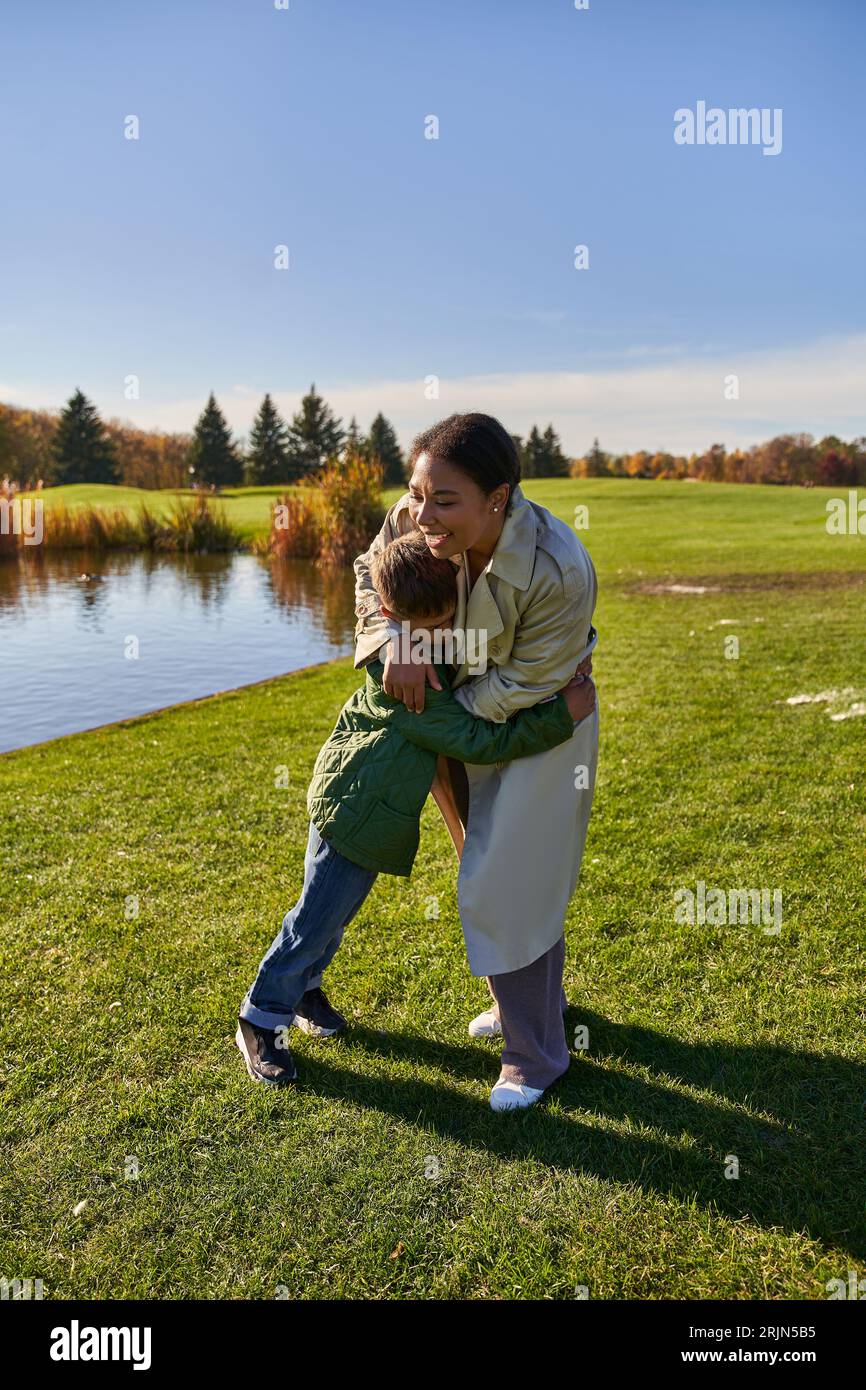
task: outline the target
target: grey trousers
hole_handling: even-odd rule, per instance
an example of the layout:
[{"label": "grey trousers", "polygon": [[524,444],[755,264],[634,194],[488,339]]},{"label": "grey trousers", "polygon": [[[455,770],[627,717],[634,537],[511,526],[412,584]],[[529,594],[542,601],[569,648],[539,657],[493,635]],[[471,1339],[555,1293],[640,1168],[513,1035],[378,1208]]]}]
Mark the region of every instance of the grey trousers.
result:
[{"label": "grey trousers", "polygon": [[[544,1090],[567,1071],[570,1061],[563,1020],[567,1002],[562,984],[565,954],[564,933],[559,941],[543,955],[522,969],[486,977],[494,1001],[493,1010],[501,1022],[504,1044],[501,1061],[500,1079]],[[458,858],[461,854],[468,812],[468,785],[463,764],[440,755],[432,793],[451,836]]]},{"label": "grey trousers", "polygon": [[564,934],[553,947],[529,965],[518,970],[487,977],[488,986],[495,1002],[493,1011],[498,1014],[503,1031],[504,1047],[502,1054],[500,1079],[544,1090],[568,1070],[570,1059],[563,1019],[567,1003],[562,983],[565,955]]}]

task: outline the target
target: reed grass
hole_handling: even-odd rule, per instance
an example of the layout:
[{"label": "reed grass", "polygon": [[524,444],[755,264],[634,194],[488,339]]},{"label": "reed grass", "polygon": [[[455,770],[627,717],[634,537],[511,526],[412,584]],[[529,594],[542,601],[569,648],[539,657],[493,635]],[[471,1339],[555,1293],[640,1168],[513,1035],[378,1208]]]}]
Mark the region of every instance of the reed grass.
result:
[{"label": "reed grass", "polygon": [[382,498],[383,471],[379,463],[354,454],[340,463],[329,463],[321,474],[318,485],[321,500],[322,536],[319,561],[324,566],[349,565],[357,554],[367,551],[371,537],[375,536],[381,527],[385,514]]},{"label": "reed grass", "polygon": [[277,498],[273,504],[270,535],[257,546],[258,551],[279,558],[313,558],[321,566],[330,568],[348,565],[357,554],[367,549],[371,538],[380,529],[385,513],[382,497],[382,469],[378,462],[354,453],[341,460],[332,459],[301,491]]},{"label": "reed grass", "polygon": [[15,557],[20,553],[35,554],[42,550],[86,550],[90,551],[123,550],[194,553],[225,553],[241,549],[244,543],[243,537],[230,522],[223,508],[201,495],[192,499],[181,499],[171,511],[163,516],[156,515],[145,506],[135,510],[98,507],[90,505],[73,507],[58,506],[44,509],[44,537],[40,546],[24,546],[22,536],[14,534],[0,535],[0,556]]},{"label": "reed grass", "polygon": [[321,528],[320,511],[314,489],[306,487],[301,493],[285,494],[275,499],[272,508],[271,528],[268,535],[257,540],[255,546],[257,553],[270,555],[278,559],[299,558],[319,558],[321,546]]}]

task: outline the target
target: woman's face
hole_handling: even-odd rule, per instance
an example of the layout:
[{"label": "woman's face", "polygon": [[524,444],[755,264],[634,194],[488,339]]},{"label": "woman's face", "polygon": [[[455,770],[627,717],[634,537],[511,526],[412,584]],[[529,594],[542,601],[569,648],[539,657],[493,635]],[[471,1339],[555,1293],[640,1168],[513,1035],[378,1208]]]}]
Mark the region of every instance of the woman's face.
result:
[{"label": "woman's face", "polygon": [[476,547],[492,550],[500,532],[508,495],[508,486],[504,483],[491,494],[486,494],[458,468],[453,465],[422,452],[415,462],[409,485],[409,511],[415,525],[421,530],[432,553],[443,558],[449,558]]}]

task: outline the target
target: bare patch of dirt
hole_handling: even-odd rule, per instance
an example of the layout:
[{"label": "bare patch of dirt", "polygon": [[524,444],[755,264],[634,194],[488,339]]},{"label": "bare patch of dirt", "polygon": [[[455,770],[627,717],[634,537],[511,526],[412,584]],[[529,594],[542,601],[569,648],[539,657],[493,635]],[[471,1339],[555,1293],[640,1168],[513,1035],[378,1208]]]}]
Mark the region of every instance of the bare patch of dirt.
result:
[{"label": "bare patch of dirt", "polygon": [[671,595],[694,596],[706,594],[784,590],[815,590],[829,588],[852,587],[866,583],[866,571],[851,570],[847,571],[766,572],[733,573],[721,575],[676,577],[672,576],[662,580],[635,582],[625,586],[625,592],[662,596]]}]

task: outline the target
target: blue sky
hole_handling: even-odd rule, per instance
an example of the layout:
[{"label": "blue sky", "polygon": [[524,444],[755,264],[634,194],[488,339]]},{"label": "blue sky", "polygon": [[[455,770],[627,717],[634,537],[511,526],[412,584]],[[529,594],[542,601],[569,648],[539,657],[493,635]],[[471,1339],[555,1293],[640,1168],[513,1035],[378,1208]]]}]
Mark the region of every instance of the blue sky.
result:
[{"label": "blue sky", "polygon": [[[79,384],[105,414],[168,429],[190,429],[211,388],[241,433],[266,389],[290,415],[312,379],[346,422],[353,412],[364,429],[379,408],[395,423],[402,441],[454,409],[489,409],[517,433],[552,420],[569,452],[582,452],[597,434],[612,449],[747,443],[783,429],[866,434],[866,348],[862,66],[866,7],[860,0],[594,1],[582,12],[569,0],[365,0],[291,0],[287,11],[266,0],[154,0],[139,4],[6,4],[0,120],[3,179],[0,400],[57,408]],[[673,139],[675,109],[706,105],[783,109],[783,151],[769,158],[756,146],[678,146]],[[574,270],[573,247],[589,246],[589,270]],[[289,245],[290,269],[274,269],[274,246]],[[124,117],[139,117],[140,140],[124,139]],[[722,382],[738,375],[740,399],[724,400]],[[139,377],[140,400],[124,399],[124,378]],[[439,118],[439,140],[424,139],[425,116]],[[439,378],[438,399],[424,393],[429,376]]]}]

